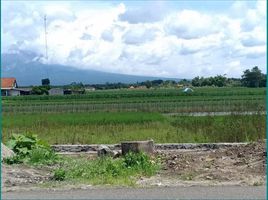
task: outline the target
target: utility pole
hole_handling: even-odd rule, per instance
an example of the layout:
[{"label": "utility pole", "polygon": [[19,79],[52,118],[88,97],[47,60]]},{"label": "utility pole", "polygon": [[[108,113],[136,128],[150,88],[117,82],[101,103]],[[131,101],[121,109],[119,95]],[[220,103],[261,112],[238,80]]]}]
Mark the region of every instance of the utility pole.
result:
[{"label": "utility pole", "polygon": [[45,45],[46,55],[45,59],[46,57],[46,63],[48,60],[48,54],[47,39],[47,22],[46,24],[47,20],[46,15],[44,15],[44,23],[45,37]]},{"label": "utility pole", "polygon": [[[48,52],[47,37],[47,33],[48,35],[47,30],[47,18],[45,14],[44,16],[44,29],[45,33],[44,31],[45,37],[45,60],[46,58],[45,64],[48,64]],[[46,69],[45,68],[47,79],[48,77],[48,70],[47,66],[45,67]]]}]

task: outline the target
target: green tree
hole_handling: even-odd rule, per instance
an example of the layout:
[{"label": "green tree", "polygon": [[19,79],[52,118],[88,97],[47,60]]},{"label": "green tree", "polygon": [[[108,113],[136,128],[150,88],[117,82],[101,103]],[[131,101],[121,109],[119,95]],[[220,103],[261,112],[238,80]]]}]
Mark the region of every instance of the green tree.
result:
[{"label": "green tree", "polygon": [[227,85],[227,78],[221,75],[218,75],[214,77],[214,83],[213,84],[218,87],[222,87]]},{"label": "green tree", "polygon": [[260,87],[262,82],[263,82],[262,80],[264,79],[260,69],[259,70],[258,66],[253,67],[250,71],[249,69],[245,70],[243,75],[242,76],[242,85],[248,87]]},{"label": "green tree", "polygon": [[146,81],[145,84],[146,88],[151,88],[152,86],[152,82],[150,81]]},{"label": "green tree", "polygon": [[200,87],[201,85],[199,76],[198,76],[193,79],[192,80],[192,86],[196,87]]},{"label": "green tree", "polygon": [[37,95],[41,95],[45,94],[48,95],[48,90],[51,88],[48,86],[34,86],[32,89],[32,94]]}]

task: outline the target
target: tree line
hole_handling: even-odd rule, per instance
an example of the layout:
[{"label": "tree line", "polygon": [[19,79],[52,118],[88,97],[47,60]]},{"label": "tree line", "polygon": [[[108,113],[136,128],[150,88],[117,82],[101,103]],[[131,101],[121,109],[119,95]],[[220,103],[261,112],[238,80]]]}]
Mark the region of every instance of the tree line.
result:
[{"label": "tree line", "polygon": [[250,70],[248,69],[244,71],[242,76],[240,77],[242,78],[228,78],[222,75],[218,75],[213,77],[206,77],[208,78],[200,77],[198,76],[193,79],[192,80],[192,86],[196,87],[209,86],[223,87],[226,86],[234,86],[253,87],[266,87],[266,74],[263,74],[257,65]]},{"label": "tree line", "polygon": [[[266,87],[266,74],[262,73],[258,66],[254,66],[251,70],[249,69],[245,70],[240,78],[228,78],[224,75],[219,75],[212,77],[201,77],[197,76],[191,80],[187,79],[183,79],[179,81],[171,80],[160,80],[162,79],[140,82],[132,83],[126,84],[128,83],[115,83],[93,84],[88,84],[84,85],[84,84],[80,82],[78,83],[74,82],[68,85],[62,86],[64,89],[68,89],[74,91],[81,91],[85,92],[85,87],[91,87],[97,90],[116,89],[132,88],[168,88],[182,86],[187,86],[200,87],[207,86],[224,87],[228,86],[233,87]],[[51,89],[50,81],[47,77],[46,79],[42,79],[42,86],[34,86],[32,89],[32,94],[40,95],[43,94],[48,94],[48,90]]]}]

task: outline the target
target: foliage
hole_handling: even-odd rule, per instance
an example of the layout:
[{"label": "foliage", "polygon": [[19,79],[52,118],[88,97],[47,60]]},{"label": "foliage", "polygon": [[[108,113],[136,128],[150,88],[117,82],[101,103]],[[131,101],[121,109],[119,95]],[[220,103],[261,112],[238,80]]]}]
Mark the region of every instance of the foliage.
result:
[{"label": "foliage", "polygon": [[55,170],[54,169],[53,178],[55,181],[63,181],[65,179],[66,175],[66,171],[64,169],[60,168]]},{"label": "foliage", "polygon": [[20,134],[13,134],[7,143],[7,146],[14,151],[15,155],[15,156],[6,159],[6,163],[11,164],[16,163],[20,163],[25,162],[33,164],[52,164],[58,159],[57,155],[53,152],[48,144],[42,140],[38,139],[37,135],[29,134],[24,135]]},{"label": "foliage", "polygon": [[48,91],[51,87],[49,85],[46,85],[42,86],[34,86],[32,89],[32,94],[35,95],[45,95],[43,94],[48,95]]},{"label": "foliage", "polygon": [[94,184],[114,184],[118,185],[125,184],[135,184],[135,178],[141,175],[150,176],[156,173],[160,166],[157,162],[153,161],[149,156],[143,153],[137,154],[130,153],[124,157],[116,159],[112,159],[111,157],[104,157],[98,158],[94,160],[80,159],[71,160],[66,158],[67,160],[61,164],[60,168],[56,169],[53,176],[54,180],[68,180],[84,182],[88,182]]},{"label": "foliage", "polygon": [[245,70],[243,75],[242,76],[242,85],[248,87],[266,87],[266,75],[261,73],[261,70],[256,66],[249,70],[250,69]]},{"label": "foliage", "polygon": [[142,152],[143,153],[135,153],[129,152],[129,153],[125,155],[123,159],[124,163],[127,168],[133,168],[137,170],[144,170],[144,172],[148,175],[153,175],[155,172],[156,167],[154,161],[150,160],[150,157],[146,154]]},{"label": "foliage", "polygon": [[206,78],[202,77],[200,78],[199,76],[195,77],[192,81],[192,85],[195,87],[206,86],[212,86],[223,87],[227,85],[227,78],[224,76],[218,75],[214,77],[210,77]]}]

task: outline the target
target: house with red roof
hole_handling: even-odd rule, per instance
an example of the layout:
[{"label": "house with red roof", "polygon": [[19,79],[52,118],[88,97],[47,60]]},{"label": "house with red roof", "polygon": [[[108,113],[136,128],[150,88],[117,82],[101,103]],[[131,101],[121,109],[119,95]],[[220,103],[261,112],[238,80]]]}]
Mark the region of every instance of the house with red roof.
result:
[{"label": "house with red roof", "polygon": [[20,95],[20,91],[17,89],[18,87],[16,79],[12,77],[13,78],[1,78],[1,95],[4,96],[18,96]]},{"label": "house with red roof", "polygon": [[15,96],[26,95],[30,95],[32,91],[32,88],[19,88],[17,82],[15,78],[11,77],[12,78],[1,78],[1,95],[4,96]]}]

